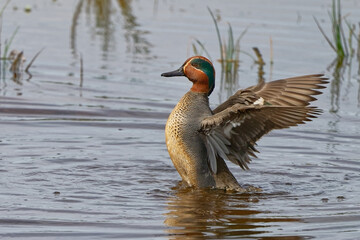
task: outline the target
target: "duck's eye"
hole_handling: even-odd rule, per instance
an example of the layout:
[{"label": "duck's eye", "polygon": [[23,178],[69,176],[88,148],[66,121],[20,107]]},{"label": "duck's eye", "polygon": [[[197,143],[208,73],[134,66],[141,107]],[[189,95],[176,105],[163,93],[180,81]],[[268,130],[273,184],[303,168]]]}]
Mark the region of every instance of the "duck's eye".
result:
[{"label": "duck's eye", "polygon": [[196,68],[199,69],[200,68],[200,64],[195,62],[191,62],[191,65]]}]

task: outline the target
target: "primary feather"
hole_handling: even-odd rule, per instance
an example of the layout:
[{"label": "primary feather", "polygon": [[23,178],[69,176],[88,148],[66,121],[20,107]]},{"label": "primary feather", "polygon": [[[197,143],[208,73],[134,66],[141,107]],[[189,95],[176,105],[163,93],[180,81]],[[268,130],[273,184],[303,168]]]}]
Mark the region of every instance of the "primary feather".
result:
[{"label": "primary feather", "polygon": [[315,118],[321,111],[315,107],[308,107],[310,102],[316,100],[313,96],[321,93],[315,89],[325,88],[321,85],[327,83],[326,79],[320,74],[283,79],[267,83],[261,82],[258,85],[238,91],[226,101],[213,110],[213,115],[202,120],[200,130],[206,137],[210,164],[212,171],[216,173],[215,159],[219,157],[226,160],[228,159],[239,166],[244,169],[248,169],[248,164],[251,160],[249,156],[256,157],[255,142],[273,129],[280,129],[298,125]]}]

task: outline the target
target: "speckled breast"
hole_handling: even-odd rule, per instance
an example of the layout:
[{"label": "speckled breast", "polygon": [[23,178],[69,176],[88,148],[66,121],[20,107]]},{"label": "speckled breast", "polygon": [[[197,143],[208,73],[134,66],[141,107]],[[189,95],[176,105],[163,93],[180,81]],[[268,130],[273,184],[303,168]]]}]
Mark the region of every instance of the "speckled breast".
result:
[{"label": "speckled breast", "polygon": [[166,124],[165,130],[166,144],[171,159],[175,167],[181,176],[183,180],[191,186],[206,186],[214,184],[212,178],[207,162],[207,156],[205,146],[199,132],[201,120],[206,116],[210,115],[211,112],[208,106],[207,97],[190,92],[187,92],[176,106],[171,113]]}]

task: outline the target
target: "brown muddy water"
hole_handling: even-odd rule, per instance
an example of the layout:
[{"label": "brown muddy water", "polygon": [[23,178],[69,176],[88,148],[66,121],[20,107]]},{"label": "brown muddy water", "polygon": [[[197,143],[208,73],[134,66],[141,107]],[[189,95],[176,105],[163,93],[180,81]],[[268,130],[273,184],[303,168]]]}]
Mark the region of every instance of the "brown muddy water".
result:
[{"label": "brown muddy water", "polygon": [[[316,26],[312,16],[317,17],[326,31],[330,31],[330,23],[327,12],[331,9],[331,1],[198,1],[145,1],[82,1],[12,0],[3,14],[1,40],[3,49],[5,40],[10,38],[16,27],[20,27],[10,49],[23,50],[28,62],[40,49],[45,48],[30,69],[33,76],[29,81],[26,73],[15,81],[3,60],[0,87],[0,239],[106,239],[110,238],[127,239],[304,239],[360,239],[360,90],[359,61],[354,57],[351,65],[339,69],[331,65],[335,56]],[[264,68],[266,80],[316,73],[326,73],[331,82],[315,104],[324,110],[324,114],[314,121],[302,126],[273,132],[259,141],[259,158],[254,160],[246,172],[230,165],[240,183],[261,188],[262,192],[241,194],[218,191],[202,191],[177,187],[180,179],[169,158],[164,141],[164,126],[168,115],[181,96],[190,88],[190,83],[184,78],[161,79],[160,73],[178,68],[192,53],[191,42],[194,37],[204,42],[214,61],[220,57],[214,24],[205,6],[211,7],[219,18],[220,31],[226,36],[227,22],[231,23],[236,37],[249,25],[249,30],[241,41],[242,50],[252,53],[251,47],[259,47],[266,64]],[[256,84],[258,71],[251,58],[244,54],[241,58],[239,88]],[[343,13],[349,21],[357,24],[360,19],[360,4],[357,0],[342,1]],[[209,100],[214,107],[236,88],[220,88],[220,82]],[[80,70],[80,53],[84,63],[83,87],[79,88]],[[270,36],[272,37],[274,66],[270,67]],[[215,66],[220,73],[220,65],[216,61]],[[24,12],[25,7],[30,8],[30,12]]]}]

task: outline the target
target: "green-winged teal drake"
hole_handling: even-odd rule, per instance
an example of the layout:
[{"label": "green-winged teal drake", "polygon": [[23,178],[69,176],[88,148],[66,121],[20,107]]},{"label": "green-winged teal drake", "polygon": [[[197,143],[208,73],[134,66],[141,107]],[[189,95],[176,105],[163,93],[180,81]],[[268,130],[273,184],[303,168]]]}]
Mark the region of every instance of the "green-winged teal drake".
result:
[{"label": "green-winged teal drake", "polygon": [[315,107],[309,106],[309,102],[316,100],[313,96],[321,93],[317,89],[324,88],[323,84],[328,83],[322,74],[301,76],[274,81],[267,83],[261,82],[255,86],[239,90],[226,101],[213,110],[210,109],[208,97],[215,87],[215,71],[213,65],[207,58],[200,56],[195,56],[186,60],[179,69],[160,75],[165,77],[186,76],[193,84],[190,90],[181,99],[171,113],[167,121],[165,129],[166,143],[171,160],[184,181],[190,186],[198,188],[215,188],[235,190],[241,189],[239,184],[226,165],[225,161],[230,161],[238,165],[243,169],[247,169],[252,157],[256,157],[255,152],[259,152],[255,149],[256,141],[272,130],[286,128],[304,123],[319,114],[320,110]]}]

